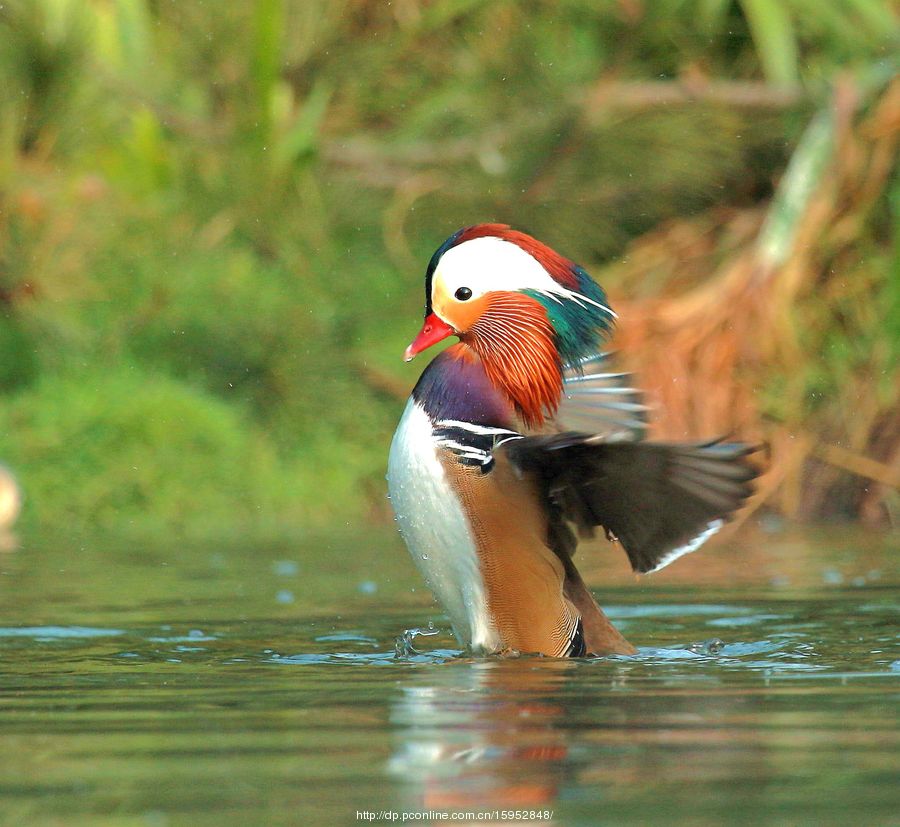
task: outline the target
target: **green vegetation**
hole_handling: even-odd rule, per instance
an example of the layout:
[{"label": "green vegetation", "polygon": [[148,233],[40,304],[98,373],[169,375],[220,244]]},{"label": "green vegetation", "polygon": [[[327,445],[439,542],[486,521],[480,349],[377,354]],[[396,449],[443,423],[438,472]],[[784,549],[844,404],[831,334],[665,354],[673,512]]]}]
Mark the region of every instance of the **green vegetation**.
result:
[{"label": "green vegetation", "polygon": [[[841,147],[851,123],[857,154],[882,165],[838,229],[845,234],[825,243],[838,217],[814,239],[818,268],[791,297],[822,332],[803,331],[797,344],[801,389],[782,394],[785,373],[767,364],[761,386],[763,417],[803,423],[832,444],[855,413],[849,396],[810,421],[810,389],[830,395],[847,371],[885,386],[870,432],[846,443],[883,470],[898,462],[895,406],[899,251],[896,236],[900,182],[882,147],[894,139],[898,120],[869,117],[890,103],[899,25],[893,5],[879,0],[662,0],[653,2],[258,0],[248,3],[159,2],[159,0],[6,0],[0,8],[0,458],[16,469],[27,495],[24,519],[29,523],[167,531],[198,537],[240,531],[269,533],[385,515],[382,471],[402,392],[422,367],[402,367],[398,356],[415,331],[422,304],[422,270],[432,250],[457,226],[498,219],[529,230],[580,262],[604,283],[613,300],[676,291],[691,279],[626,265],[647,238],[677,226],[726,226],[693,281],[709,276],[734,252],[740,215],[756,216],[757,229],[774,189],[816,111],[828,111],[844,88],[846,122],[827,126],[825,145]],[[788,230],[767,232],[781,260],[787,261],[812,197],[778,202]],[[816,275],[835,261],[862,274],[844,293],[818,291]],[[812,189],[830,176],[832,155],[813,166]]]}]

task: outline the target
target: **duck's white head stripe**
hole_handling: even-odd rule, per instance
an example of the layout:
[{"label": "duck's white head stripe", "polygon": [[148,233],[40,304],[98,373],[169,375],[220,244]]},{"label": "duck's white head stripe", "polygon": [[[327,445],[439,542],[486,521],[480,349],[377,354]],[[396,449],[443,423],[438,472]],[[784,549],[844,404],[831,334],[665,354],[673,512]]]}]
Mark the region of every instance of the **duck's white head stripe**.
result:
[{"label": "duck's white head stripe", "polygon": [[615,317],[613,312],[609,307],[559,283],[535,257],[514,242],[494,236],[481,236],[461,243],[445,251],[437,264],[433,278],[442,282],[448,295],[452,295],[461,287],[468,287],[475,297],[494,291],[513,291],[531,290],[556,301],[571,300],[583,305],[590,304]]}]

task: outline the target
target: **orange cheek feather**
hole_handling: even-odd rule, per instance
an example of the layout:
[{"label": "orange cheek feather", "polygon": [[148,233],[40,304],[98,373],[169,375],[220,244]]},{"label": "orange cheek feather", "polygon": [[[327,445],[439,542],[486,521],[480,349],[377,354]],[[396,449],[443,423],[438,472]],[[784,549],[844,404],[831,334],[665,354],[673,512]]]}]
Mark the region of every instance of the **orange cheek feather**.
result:
[{"label": "orange cheek feather", "polygon": [[[468,324],[459,327],[461,340],[475,351],[481,359],[490,381],[510,398],[527,425],[534,427],[540,426],[546,417],[553,415],[558,407],[562,391],[562,369],[551,325],[544,307],[531,297],[516,293],[496,292],[464,305],[471,305],[473,313],[466,307]],[[456,321],[447,320],[456,327]]]},{"label": "orange cheek feather", "polygon": [[470,301],[462,302],[448,296],[442,284],[437,284],[433,290],[432,301],[433,310],[445,321],[461,334],[468,331],[486,311],[488,306],[488,296],[486,295]]}]

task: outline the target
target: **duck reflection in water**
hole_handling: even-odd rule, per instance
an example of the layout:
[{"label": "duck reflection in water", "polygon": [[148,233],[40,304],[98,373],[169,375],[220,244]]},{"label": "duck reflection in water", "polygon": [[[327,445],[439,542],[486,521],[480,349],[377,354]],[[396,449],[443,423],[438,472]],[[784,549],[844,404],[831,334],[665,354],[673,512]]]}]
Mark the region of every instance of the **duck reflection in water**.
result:
[{"label": "duck reflection in water", "polygon": [[565,707],[560,703],[568,673],[577,665],[569,660],[524,658],[507,660],[463,661],[443,665],[424,680],[402,687],[400,697],[393,703],[391,719],[400,740],[389,763],[389,771],[408,789],[408,809],[462,810],[553,810],[560,786],[573,771],[565,730]]},{"label": "duck reflection in water", "polygon": [[[772,721],[772,697],[765,693],[736,691],[711,659],[683,649],[647,649],[637,659],[623,656],[592,660],[524,657],[507,659],[457,660],[438,664],[401,686],[390,710],[395,743],[388,767],[406,811],[538,811],[555,815],[518,822],[511,815],[502,823],[564,823],[574,816],[589,824],[602,810],[604,823],[633,822],[629,814],[640,811],[643,824],[669,824],[673,801],[697,809],[699,823],[725,823],[738,800],[763,814],[769,805],[765,785],[757,781],[783,766],[786,744],[778,728],[748,729],[748,721]],[[802,744],[808,735],[802,725],[789,741]],[[789,711],[781,710],[780,721],[795,722]]]}]

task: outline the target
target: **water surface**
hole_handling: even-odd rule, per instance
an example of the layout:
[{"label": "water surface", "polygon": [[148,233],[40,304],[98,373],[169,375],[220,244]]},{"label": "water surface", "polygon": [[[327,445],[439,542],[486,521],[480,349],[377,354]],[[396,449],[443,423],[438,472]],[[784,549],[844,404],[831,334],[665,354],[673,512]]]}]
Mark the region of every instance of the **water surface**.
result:
[{"label": "water surface", "polygon": [[[150,547],[110,540],[77,542],[25,537],[19,551],[0,555],[0,823],[150,825],[352,824],[386,813],[525,811],[533,820],[511,816],[487,823],[864,825],[899,824],[897,694],[899,685],[897,539],[835,530],[771,535],[754,530],[681,560],[669,571],[637,580],[610,550],[581,554],[591,583],[617,625],[640,649],[639,656],[599,660],[473,659],[460,652],[392,532],[276,544]],[[432,622],[435,634],[400,641],[403,632]]]}]

